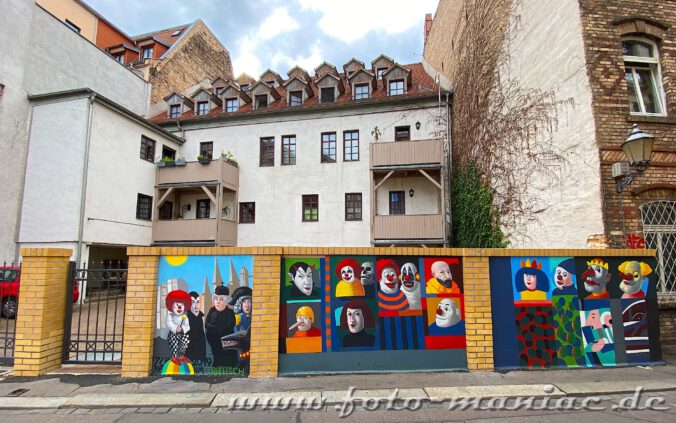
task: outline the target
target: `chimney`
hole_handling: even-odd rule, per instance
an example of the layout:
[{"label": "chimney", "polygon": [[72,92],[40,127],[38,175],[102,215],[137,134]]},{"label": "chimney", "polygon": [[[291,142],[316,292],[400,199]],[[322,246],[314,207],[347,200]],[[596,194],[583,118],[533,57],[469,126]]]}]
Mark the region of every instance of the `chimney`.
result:
[{"label": "chimney", "polygon": [[427,38],[430,30],[431,28],[433,18],[431,13],[429,13],[425,15],[424,37],[424,45],[426,45]]}]

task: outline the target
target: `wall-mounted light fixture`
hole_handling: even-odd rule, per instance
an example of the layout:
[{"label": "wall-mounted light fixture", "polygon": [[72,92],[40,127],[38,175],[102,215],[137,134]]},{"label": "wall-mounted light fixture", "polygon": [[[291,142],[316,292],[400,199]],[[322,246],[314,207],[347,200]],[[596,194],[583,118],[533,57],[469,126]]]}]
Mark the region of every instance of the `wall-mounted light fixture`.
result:
[{"label": "wall-mounted light fixture", "polygon": [[414,196],[414,191],[415,193],[414,189],[411,188],[409,191],[409,196],[412,197]]},{"label": "wall-mounted light fixture", "polygon": [[416,130],[419,130],[421,126],[421,124],[418,120],[415,124]]},{"label": "wall-mounted light fixture", "polygon": [[628,162],[621,162],[613,164],[612,171],[612,175],[616,181],[616,192],[620,193],[633,182],[635,178],[646,171],[650,163],[654,142],[654,136],[641,130],[635,123],[629,136],[623,143],[621,147],[628,159]]},{"label": "wall-mounted light fixture", "polygon": [[191,210],[191,205],[189,202],[186,206],[186,210],[189,211]]}]

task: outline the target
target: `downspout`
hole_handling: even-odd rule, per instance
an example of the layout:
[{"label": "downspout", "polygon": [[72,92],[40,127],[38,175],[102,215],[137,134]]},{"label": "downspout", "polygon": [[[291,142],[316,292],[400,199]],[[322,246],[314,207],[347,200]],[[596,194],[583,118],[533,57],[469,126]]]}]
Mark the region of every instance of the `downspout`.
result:
[{"label": "downspout", "polygon": [[93,104],[97,94],[93,94],[89,97],[88,112],[88,119],[86,133],[86,140],[81,182],[82,189],[81,187],[80,215],[78,232],[77,247],[75,257],[76,263],[76,267],[80,268],[82,261],[81,253],[82,255],[83,236],[85,216],[86,197],[87,187],[88,171],[89,155],[91,140],[91,132],[93,116]]},{"label": "downspout", "polygon": [[15,247],[14,262],[17,263],[20,261],[20,238],[23,209],[23,202],[27,177],[27,170],[32,130],[33,116],[35,106],[31,104],[29,113],[26,146],[23,169],[23,183],[19,194],[17,215],[15,229]]},{"label": "downspout", "polygon": [[446,160],[448,184],[447,182],[448,191],[447,210],[449,234],[449,247],[452,246],[453,236],[452,215],[452,211],[451,207],[452,203],[452,147],[451,126],[452,110],[449,105],[450,96],[448,92],[446,92],[446,115],[447,119],[446,138],[448,149]]}]

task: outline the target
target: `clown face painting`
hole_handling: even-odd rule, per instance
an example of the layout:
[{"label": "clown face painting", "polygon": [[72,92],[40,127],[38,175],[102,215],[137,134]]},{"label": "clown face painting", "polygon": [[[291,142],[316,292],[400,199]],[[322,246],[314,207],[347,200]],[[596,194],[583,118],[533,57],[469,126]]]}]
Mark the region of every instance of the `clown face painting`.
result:
[{"label": "clown face painting", "polygon": [[351,258],[346,258],[341,260],[336,267],[336,276],[340,278],[340,279],[336,286],[336,297],[345,297],[364,296],[365,294],[364,287],[361,281],[357,277],[357,272],[361,270],[361,267],[355,259]]},{"label": "clown face painting", "polygon": [[462,322],[462,314],[457,302],[453,299],[449,298],[442,298],[437,304],[435,313],[434,314],[434,319],[428,329],[429,335],[435,336],[446,335],[460,335],[464,334],[464,322]]},{"label": "clown face painting", "polygon": [[398,284],[399,282],[396,269],[396,265],[393,261],[393,263],[382,269],[380,273],[379,284],[381,291],[388,294],[392,294],[397,292]]},{"label": "clown face painting", "polygon": [[402,284],[401,289],[404,293],[406,295],[410,310],[422,310],[420,286],[420,278],[417,267],[415,264],[409,262],[404,264],[401,269],[401,282]]},{"label": "clown face painting", "polygon": [[400,281],[398,275],[398,266],[394,260],[390,259],[381,259],[376,262],[377,275],[379,282],[378,301],[380,312],[388,313],[404,311],[409,310],[409,304],[406,296],[404,292],[400,287]]},{"label": "clown face painting", "polygon": [[588,268],[581,276],[583,278],[585,290],[591,294],[588,298],[601,299],[609,299],[609,294],[605,287],[611,278],[608,267],[609,264],[599,259],[594,259],[587,262]]},{"label": "clown face painting", "polygon": [[648,280],[647,276],[652,273],[652,268],[646,263],[635,261],[625,261],[618,268],[621,281],[619,285],[620,288],[623,292],[622,299],[641,298],[645,297],[645,294],[642,289],[643,283]]},{"label": "clown face painting", "polygon": [[560,262],[554,270],[553,281],[555,285],[552,295],[577,295],[577,290],[575,280],[575,266],[574,259],[569,258]]},{"label": "clown face painting", "polygon": [[360,280],[364,286],[368,286],[374,284],[374,276],[373,278],[374,267],[372,262],[364,262],[361,266]]}]

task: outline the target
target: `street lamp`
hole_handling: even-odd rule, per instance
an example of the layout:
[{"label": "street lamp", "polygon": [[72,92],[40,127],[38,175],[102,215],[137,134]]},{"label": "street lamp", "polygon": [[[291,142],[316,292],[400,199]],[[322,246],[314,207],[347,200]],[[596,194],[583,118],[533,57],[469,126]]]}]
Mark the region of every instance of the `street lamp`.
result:
[{"label": "street lamp", "polygon": [[626,162],[615,163],[612,170],[612,174],[616,181],[616,192],[620,193],[633,182],[636,177],[645,172],[649,165],[651,158],[654,142],[654,136],[643,131],[635,123],[629,136],[623,143],[621,147],[628,159],[628,163]]}]

